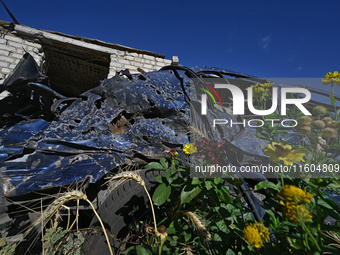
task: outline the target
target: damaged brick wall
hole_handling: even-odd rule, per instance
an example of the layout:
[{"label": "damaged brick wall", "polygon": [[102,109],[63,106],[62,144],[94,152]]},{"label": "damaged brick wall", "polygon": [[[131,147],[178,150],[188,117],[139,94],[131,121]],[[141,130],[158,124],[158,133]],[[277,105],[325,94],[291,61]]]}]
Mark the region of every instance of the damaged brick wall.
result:
[{"label": "damaged brick wall", "polygon": [[136,73],[138,68],[140,68],[146,72],[154,71],[158,70],[162,67],[171,64],[171,60],[161,58],[145,54],[131,53],[118,50],[117,49],[116,54],[111,55],[110,71],[108,77],[109,78],[115,75],[115,72],[120,70],[129,69],[131,73]]},{"label": "damaged brick wall", "polygon": [[[142,70],[146,72],[154,71],[158,70],[162,67],[171,64],[171,60],[165,59],[159,56],[161,54],[134,49],[119,45],[119,49],[113,49],[114,45],[96,40],[67,35],[59,33],[35,29],[20,25],[15,25],[8,22],[0,21],[0,85],[4,81],[7,76],[11,73],[25,52],[29,52],[34,58],[39,66],[43,64],[44,59],[46,56],[44,45],[47,33],[50,41],[57,37],[63,42],[79,48],[83,47],[88,49],[92,45],[97,52],[102,52],[110,56],[110,63],[107,78],[113,77],[117,71],[129,69],[131,73],[136,73]],[[4,92],[0,95],[0,99],[7,96],[7,92]]]},{"label": "damaged brick wall", "polygon": [[30,53],[34,58],[38,64],[40,63],[43,55],[39,50],[41,49],[41,45],[37,43],[27,40],[21,38],[16,36],[3,30],[0,30],[0,60],[1,74],[1,78],[5,78],[5,76],[11,72],[22,57],[25,51]]},{"label": "damaged brick wall", "polygon": [[22,57],[24,55],[25,51],[30,53],[34,57],[35,61],[39,64],[41,63],[43,57],[43,53],[39,52],[41,48],[41,44],[34,42],[32,38],[25,38],[16,36],[15,31],[11,31],[0,26],[0,83],[2,83],[7,76],[15,67]]}]

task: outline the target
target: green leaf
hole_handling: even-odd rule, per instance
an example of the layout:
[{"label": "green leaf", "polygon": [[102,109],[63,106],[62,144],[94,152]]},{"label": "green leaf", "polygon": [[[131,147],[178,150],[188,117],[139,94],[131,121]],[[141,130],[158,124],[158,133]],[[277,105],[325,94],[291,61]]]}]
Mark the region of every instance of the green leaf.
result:
[{"label": "green leaf", "polygon": [[220,199],[224,202],[228,204],[232,203],[233,202],[233,198],[230,196],[227,186],[222,186],[222,187],[219,193],[220,195]]},{"label": "green leaf", "polygon": [[173,177],[172,179],[170,171],[167,170],[166,172],[165,170],[166,178],[169,184],[171,184],[173,180]]},{"label": "green leaf", "polygon": [[163,183],[158,186],[153,195],[153,200],[155,204],[159,206],[166,202],[166,201],[169,197],[171,193],[171,186],[169,186],[164,183]]},{"label": "green leaf", "polygon": [[231,213],[235,210],[235,206],[231,204],[228,204],[223,207],[227,209],[229,213]]},{"label": "green leaf", "polygon": [[154,177],[154,178],[157,182],[162,183],[163,183],[163,179],[162,181],[163,176],[159,175],[157,176]]},{"label": "green leaf", "polygon": [[263,181],[255,185],[255,190],[265,189],[270,188],[278,191],[280,190],[277,186],[277,185],[272,182],[268,181]]},{"label": "green leaf", "polygon": [[286,132],[278,131],[276,131],[276,134],[281,134],[287,136],[291,135],[290,134]]},{"label": "green leaf", "polygon": [[224,182],[225,180],[221,178],[214,178],[214,183],[217,185]]},{"label": "green leaf", "polygon": [[301,240],[300,238],[294,239],[296,238],[292,238],[288,236],[287,235],[287,239],[290,245],[294,248],[298,250],[300,249],[304,249],[305,247],[305,246]]},{"label": "green leaf", "polygon": [[167,228],[167,233],[168,235],[173,234],[177,233],[176,232],[176,228],[172,227],[168,227],[170,228]]},{"label": "green leaf", "polygon": [[271,220],[272,221],[275,228],[278,228],[280,224],[279,218],[277,217],[276,219],[274,212],[270,209],[264,209],[269,216]]},{"label": "green leaf", "polygon": [[177,241],[172,239],[171,237],[171,239],[168,237],[171,247],[172,246],[176,247],[177,245]]},{"label": "green leaf", "polygon": [[334,105],[335,107],[336,101],[334,97],[334,91],[332,91],[332,93],[330,95],[330,100],[333,106]]},{"label": "green leaf", "polygon": [[339,118],[340,110],[340,109],[336,111],[336,116],[338,116]]},{"label": "green leaf", "polygon": [[180,172],[186,172],[186,170],[182,168],[178,168],[177,171]]},{"label": "green leaf", "polygon": [[318,201],[318,205],[324,207],[328,209],[334,209],[329,203],[333,202],[336,206],[336,204],[334,202],[328,199],[324,198],[325,199],[319,199]]},{"label": "green leaf", "polygon": [[183,189],[181,193],[181,204],[187,203],[189,202],[199,194],[202,190],[199,186],[187,185],[183,188]]},{"label": "green leaf", "polygon": [[183,234],[186,242],[188,242],[189,241],[191,237],[191,233],[188,233],[184,231]]},{"label": "green leaf", "polygon": [[209,190],[213,187],[213,186],[210,180],[206,180],[204,181],[206,189]]},{"label": "green leaf", "polygon": [[163,158],[160,158],[160,162],[164,169],[168,169],[168,163],[165,158],[161,157]]},{"label": "green leaf", "polygon": [[226,255],[236,255],[234,251],[230,249],[228,249],[226,253]]},{"label": "green leaf", "polygon": [[130,251],[135,250],[135,246],[132,246],[128,248],[124,251],[124,254],[129,254]]},{"label": "green leaf", "polygon": [[192,181],[191,182],[192,185],[197,185],[202,183],[197,177],[193,177]]},{"label": "green leaf", "polygon": [[270,139],[269,136],[267,134],[265,135],[261,133],[257,132],[255,134],[257,138],[259,138],[265,140],[271,141],[271,137]]},{"label": "green leaf", "polygon": [[207,201],[207,204],[212,207],[216,207],[219,202],[219,199],[217,194],[215,190],[214,189],[210,189],[205,195],[206,196],[204,196]]},{"label": "green leaf", "polygon": [[156,162],[152,162],[148,164],[144,167],[146,168],[150,168],[158,170],[163,170],[167,169],[165,168],[160,164]]},{"label": "green leaf", "polygon": [[152,255],[152,251],[148,250],[147,249],[143,247],[138,245],[136,248],[137,252],[138,255]]},{"label": "green leaf", "polygon": [[176,187],[181,186],[186,182],[182,179],[184,178],[178,178],[174,180],[173,181],[171,184],[171,186]]}]

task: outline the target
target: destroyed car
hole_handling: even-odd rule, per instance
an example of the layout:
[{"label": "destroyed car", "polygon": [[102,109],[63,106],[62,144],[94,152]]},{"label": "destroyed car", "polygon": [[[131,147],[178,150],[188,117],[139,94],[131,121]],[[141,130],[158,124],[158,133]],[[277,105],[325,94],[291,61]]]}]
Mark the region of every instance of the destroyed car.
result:
[{"label": "destroyed car", "polygon": [[[145,171],[144,166],[165,156],[164,151],[175,148],[180,155],[179,159],[182,165],[190,166],[190,158],[182,152],[184,145],[191,143],[192,133],[189,123],[193,124],[193,116],[196,127],[206,127],[205,123],[215,119],[225,119],[242,122],[253,115],[234,116],[229,112],[233,104],[231,94],[223,93],[223,105],[215,111],[210,111],[203,117],[198,114],[201,110],[200,98],[202,91],[198,89],[197,82],[209,83],[211,78],[223,78],[226,84],[236,84],[244,93],[249,86],[266,80],[223,69],[208,67],[195,67],[190,69],[179,65],[171,65],[154,72],[135,74],[130,74],[128,70],[122,71],[112,78],[102,81],[100,85],[75,97],[67,97],[50,88],[47,76],[43,74],[30,55],[26,54],[16,68],[0,87],[1,91],[9,91],[10,95],[1,101],[0,164],[1,189],[0,194],[1,204],[0,213],[11,218],[6,224],[18,232],[31,221],[36,218],[34,211],[46,208],[61,194],[70,190],[83,190],[115,237],[111,244],[116,253],[122,245],[121,239],[129,232],[129,224],[141,218],[150,208],[147,197],[142,191],[142,187],[131,181],[110,192],[105,178],[112,176],[127,168],[138,170],[151,194],[158,184],[154,178],[165,172],[157,171]],[[200,129],[208,139],[227,142],[231,152],[228,163],[235,165],[250,164],[254,165],[269,162],[261,149],[268,143],[256,137],[252,129],[238,125],[231,126],[222,125],[217,129]],[[262,174],[256,173],[244,175],[236,172],[235,176],[247,180],[241,187],[245,203],[252,211],[252,216],[260,222],[265,213],[258,196],[255,196],[248,186],[267,179]],[[80,214],[87,226],[99,226],[88,203],[80,203]],[[91,251],[97,250],[106,242],[102,234],[86,239],[84,253],[93,254]],[[68,207],[75,211],[76,201],[68,203]],[[210,98],[207,103],[211,107],[217,107]],[[289,139],[300,139],[293,133]],[[316,102],[310,101],[309,107],[315,106]]]}]

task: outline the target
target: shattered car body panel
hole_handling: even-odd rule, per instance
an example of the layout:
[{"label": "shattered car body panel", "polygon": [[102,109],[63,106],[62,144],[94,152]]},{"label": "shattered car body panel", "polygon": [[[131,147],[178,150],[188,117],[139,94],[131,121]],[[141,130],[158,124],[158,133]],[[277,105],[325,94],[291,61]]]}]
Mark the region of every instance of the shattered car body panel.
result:
[{"label": "shattered car body panel", "polygon": [[[73,103],[54,117],[51,122],[39,118],[20,122],[2,131],[0,135],[0,163],[4,194],[7,197],[16,196],[47,188],[80,182],[88,178],[92,182],[96,182],[108,172],[139,157],[151,158],[169,148],[181,148],[184,144],[189,143],[188,126],[190,119],[190,106],[189,101],[195,101],[195,89],[189,76],[182,70],[166,69],[145,74],[122,76],[118,75],[102,82],[100,86],[82,94],[79,98],[73,99]],[[239,132],[239,128],[229,128],[226,133],[230,137]],[[49,93],[55,98],[54,102],[63,97]],[[24,86],[25,80],[21,78],[20,85]],[[29,78],[25,83],[35,81]],[[45,88],[46,94],[50,92],[49,88]]]},{"label": "shattered car body panel", "polygon": [[[101,85],[82,94],[77,97],[67,98],[53,91],[38,68],[33,68],[36,73],[33,79],[20,75],[20,67],[14,76],[20,77],[19,85],[11,87],[5,81],[3,87],[12,93],[13,97],[0,103],[7,104],[11,98],[14,103],[19,99],[15,97],[20,91],[20,98],[24,98],[25,102],[36,102],[32,110],[23,110],[19,107],[15,108],[13,114],[3,114],[1,124],[4,129],[0,133],[0,163],[1,191],[8,199],[39,191],[84,182],[96,183],[111,171],[115,172],[121,166],[158,159],[162,156],[162,152],[170,148],[182,149],[183,145],[189,143],[191,134],[190,127],[193,115],[198,126],[210,126],[203,124],[216,119],[227,119],[235,122],[243,120],[224,109],[208,110],[206,117],[199,116],[201,104],[199,91],[192,78],[206,82],[205,77],[211,75],[219,77],[226,75],[242,80],[242,90],[262,80],[255,77],[223,69],[208,67],[195,67],[190,69],[179,66],[167,66],[158,71],[141,74],[131,74],[127,71],[118,74],[112,78],[102,81]],[[254,129],[249,127],[222,125],[216,130],[205,130],[205,135],[210,139],[227,141],[237,157],[233,160],[252,162],[253,164],[268,162],[268,158],[264,156],[262,149],[267,143],[255,136]],[[253,173],[253,178],[259,180],[266,179],[260,174]],[[190,158],[183,155],[182,160],[186,163]],[[297,139],[293,133],[289,139]],[[251,200],[257,201],[251,193]],[[257,208],[258,213],[262,208]]]},{"label": "shattered car body panel", "polygon": [[161,152],[169,146],[177,147],[189,142],[184,128],[189,121],[190,108],[184,99],[181,84],[174,74],[169,71],[148,73],[148,77],[136,76],[130,80],[117,76],[109,80],[105,80],[100,86],[81,95],[85,99],[79,98],[53,121],[49,123],[40,119],[21,122],[1,132],[0,165],[2,172],[2,178],[11,183],[5,191],[5,196],[15,196],[42,189],[46,187],[65,185],[82,181],[88,176],[92,176],[90,181],[95,182],[109,171],[126,163],[127,158],[133,158],[135,154],[140,154],[146,157],[150,157]]}]

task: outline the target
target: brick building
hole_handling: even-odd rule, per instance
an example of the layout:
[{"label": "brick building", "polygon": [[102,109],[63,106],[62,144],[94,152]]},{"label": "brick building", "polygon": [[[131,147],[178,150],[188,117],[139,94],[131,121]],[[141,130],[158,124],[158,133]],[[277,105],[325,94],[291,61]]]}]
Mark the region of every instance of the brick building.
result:
[{"label": "brick building", "polygon": [[[98,40],[75,36],[49,31],[31,28],[26,26],[3,21],[0,21],[0,85],[8,75],[15,67],[22,57],[25,52],[29,52],[34,58],[45,74],[49,76],[51,87],[57,91],[60,91],[67,96],[74,96],[99,85],[100,80],[110,78],[115,75],[117,71],[129,69],[131,73],[155,71],[166,65],[171,64],[171,60],[165,59],[164,55],[144,50],[136,49],[116,44],[109,43]],[[5,91],[1,96],[6,96]]]}]

